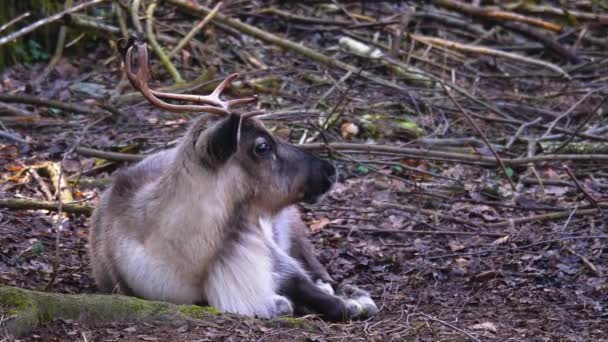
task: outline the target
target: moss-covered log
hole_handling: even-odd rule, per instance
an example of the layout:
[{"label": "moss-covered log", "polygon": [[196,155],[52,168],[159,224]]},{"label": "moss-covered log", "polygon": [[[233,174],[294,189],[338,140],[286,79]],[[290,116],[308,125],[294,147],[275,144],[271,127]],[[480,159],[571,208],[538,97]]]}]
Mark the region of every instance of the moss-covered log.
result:
[{"label": "moss-covered log", "polygon": [[[89,294],[69,294],[49,293],[29,290],[13,287],[0,287],[0,316],[4,320],[0,323],[7,329],[8,333],[16,337],[25,335],[40,325],[50,323],[58,319],[71,320],[76,320],[89,324],[101,323],[111,321],[133,321],[160,322],[164,324],[177,325],[202,323],[207,320],[216,319],[220,313],[212,307],[204,307],[193,305],[178,305],[162,302],[142,300],[138,298],[119,295]],[[312,325],[304,319],[294,318],[281,318],[276,320],[268,321],[267,325],[273,326],[306,327],[311,329]],[[226,318],[236,318],[236,315],[222,314]]]}]

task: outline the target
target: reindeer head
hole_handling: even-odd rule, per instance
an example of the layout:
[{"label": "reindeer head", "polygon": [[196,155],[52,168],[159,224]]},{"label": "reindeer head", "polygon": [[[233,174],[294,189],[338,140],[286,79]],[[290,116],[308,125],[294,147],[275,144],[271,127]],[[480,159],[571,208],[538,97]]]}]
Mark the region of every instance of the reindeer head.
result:
[{"label": "reindeer head", "polygon": [[[266,211],[275,212],[287,206],[301,201],[312,203],[329,190],[336,181],[336,170],[333,165],[293,145],[276,139],[255,116],[261,112],[252,112],[239,115],[228,111],[231,106],[251,101],[254,99],[239,99],[223,102],[218,96],[238,75],[234,74],[225,79],[211,94],[206,96],[165,93],[149,89],[147,82],[149,75],[147,51],[146,45],[131,41],[125,53],[125,70],[130,81],[149,101],[158,107],[176,112],[193,111],[201,111],[216,114],[216,118],[202,117],[192,125],[182,142],[183,151],[190,164],[194,164],[200,172],[214,174],[219,181],[231,182],[243,190],[251,204]],[[164,102],[159,98],[168,98],[203,103],[208,105],[177,105]],[[132,50],[137,47],[138,63],[139,69],[135,75],[132,70]],[[236,168],[237,172],[226,172]]]}]

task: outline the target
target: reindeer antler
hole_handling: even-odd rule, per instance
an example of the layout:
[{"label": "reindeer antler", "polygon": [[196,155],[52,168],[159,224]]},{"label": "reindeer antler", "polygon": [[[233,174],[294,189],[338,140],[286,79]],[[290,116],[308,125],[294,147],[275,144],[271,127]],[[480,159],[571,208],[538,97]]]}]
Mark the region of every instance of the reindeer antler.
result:
[{"label": "reindeer antler", "polygon": [[[226,101],[221,100],[219,96],[238,76],[238,74],[232,74],[222,81],[214,90],[211,94],[205,96],[201,95],[170,93],[156,91],[149,88],[148,81],[150,75],[147,45],[139,42],[132,37],[127,44],[127,48],[124,54],[124,61],[126,74],[134,88],[140,91],[144,97],[157,107],[175,112],[185,112],[192,111],[205,112],[217,114],[227,114],[230,107],[249,102],[254,101],[256,98],[245,98]],[[161,100],[160,98],[189,101],[197,103],[203,103],[209,105],[181,105],[171,104]],[[133,73],[132,69],[134,48],[137,48],[138,66],[137,73]]]}]

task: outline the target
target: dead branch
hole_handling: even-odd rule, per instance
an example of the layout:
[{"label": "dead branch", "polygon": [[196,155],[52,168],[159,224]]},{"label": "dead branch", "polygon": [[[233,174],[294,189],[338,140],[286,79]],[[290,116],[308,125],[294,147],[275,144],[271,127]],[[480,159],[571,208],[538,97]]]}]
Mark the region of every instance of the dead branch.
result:
[{"label": "dead branch", "polygon": [[526,217],[514,218],[508,220],[495,223],[486,224],[488,228],[503,228],[508,227],[512,225],[518,225],[538,221],[546,221],[557,220],[563,218],[569,217],[570,215],[579,216],[583,216],[594,215],[600,212],[599,209],[584,209],[582,210],[575,210],[572,212],[568,211],[560,212],[556,212],[544,214],[534,215]]},{"label": "dead branch", "polygon": [[449,323],[442,320],[440,320],[430,315],[421,312],[420,314],[430,320],[433,321],[437,322],[449,328],[459,332],[463,334],[473,341],[477,342],[481,342],[482,341],[472,335],[468,332]]},{"label": "dead branch", "polygon": [[496,7],[479,7],[452,0],[435,0],[434,3],[440,6],[473,16],[486,19],[503,20],[509,20],[516,21],[536,26],[548,30],[556,32],[560,32],[562,28],[560,25],[545,21],[541,19],[529,17],[519,14],[502,10]]},{"label": "dead branch", "polygon": [[501,158],[497,152],[487,138],[481,129],[468,113],[453,96],[446,86],[442,82],[441,84],[444,90],[450,99],[453,103],[466,118],[470,124],[474,127],[486,145],[490,150],[496,159],[499,165],[512,188],[515,192],[516,187],[508,173],[505,165]]},{"label": "dead branch", "polygon": [[147,39],[151,46],[154,51],[159,58],[161,63],[173,79],[175,83],[184,83],[184,80],[177,69],[173,64],[158,42],[155,35],[153,26],[154,20],[154,13],[157,5],[157,1],[153,0],[148,7],[146,11],[146,31]]},{"label": "dead branch", "polygon": [[[479,155],[444,152],[420,148],[411,148],[395,146],[355,143],[307,143],[307,144],[298,145],[307,150],[314,151],[324,150],[357,151],[373,154],[380,153],[378,154],[387,153],[404,156],[415,159],[438,160],[443,160],[463,162],[469,162],[487,166],[497,165],[497,160],[493,157],[487,157]],[[589,161],[608,161],[608,155],[604,154],[589,154],[571,155],[565,154],[563,155],[543,155],[532,157],[512,159],[507,157],[502,159],[506,166],[518,166],[530,163],[539,163],[553,161],[566,161],[570,160]],[[118,161],[137,161],[141,160],[146,156],[131,154],[101,151],[89,148],[81,147],[75,150],[80,154],[88,156]]]},{"label": "dead branch", "polygon": [[530,64],[538,65],[557,72],[570,80],[570,75],[560,67],[554,64],[533,58],[513,53],[480,46],[464,44],[435,37],[424,36],[410,33],[409,36],[414,40],[431,45],[437,45],[462,51],[482,54],[497,57],[501,57],[510,59]]},{"label": "dead branch", "polygon": [[44,26],[57,21],[61,19],[68,14],[76,12],[92,6],[103,2],[107,0],[92,0],[92,1],[83,3],[68,9],[60,12],[48,17],[37,21],[15,32],[1,38],[0,39],[0,46],[4,45],[17,39],[27,34],[32,32],[40,27]]},{"label": "dead branch", "polygon": [[139,14],[138,14],[141,4],[141,0],[133,0],[130,7],[129,8],[132,24],[136,31],[139,36],[143,35],[144,31],[139,18]]},{"label": "dead branch", "polygon": [[498,21],[497,23],[505,28],[520,34],[521,35],[532,39],[542,44],[556,55],[576,64],[581,63],[581,59],[572,51],[566,48],[550,37],[538,31],[521,24],[515,22],[505,21]]},{"label": "dead branch", "polygon": [[[58,203],[54,202],[44,201],[32,199],[11,198],[7,199],[0,199],[0,208],[5,208],[15,210],[47,210],[56,212],[58,209]],[[62,208],[63,212],[74,214],[90,215],[94,208],[86,204],[80,203],[63,203]]]},{"label": "dead branch", "polygon": [[[243,33],[251,36],[263,41],[294,52],[329,67],[334,67],[355,73],[359,72],[359,68],[330,57],[302,45],[283,38],[253,26],[244,23],[236,19],[232,19],[218,13],[213,20],[226,25]],[[212,10],[202,5],[185,0],[168,0],[167,2],[193,13],[200,15],[208,15]],[[388,81],[373,74],[370,72],[362,71],[361,76],[375,83],[407,93],[407,89],[393,82]]]},{"label": "dead branch", "polygon": [[168,57],[171,58],[175,56],[179,51],[191,41],[194,36],[204,28],[213,18],[219,11],[223,3],[220,0],[214,7],[209,14],[208,14],[194,27],[184,37],[177,45],[169,54]]},{"label": "dead branch", "polygon": [[12,103],[16,103],[31,104],[29,105],[48,107],[60,109],[70,112],[94,116],[105,115],[105,112],[98,111],[85,107],[60,101],[38,98],[40,97],[23,94],[16,95],[4,94],[0,94],[0,101]]},{"label": "dead branch", "polygon": [[599,205],[596,199],[582,186],[578,180],[575,175],[567,165],[563,164],[562,165],[562,166],[579,191],[585,196],[591,205],[599,209]]},{"label": "dead branch", "polygon": [[546,5],[538,5],[527,2],[523,3],[511,3],[513,4],[506,3],[502,6],[506,8],[533,14],[542,15],[553,15],[562,18],[567,18],[570,16],[574,17],[580,20],[595,21],[599,22],[601,24],[608,24],[608,14],[600,13],[586,12],[577,10],[554,7]]},{"label": "dead branch", "polygon": [[373,234],[384,234],[407,235],[433,235],[442,236],[446,235],[463,236],[481,236],[497,238],[506,236],[507,234],[502,233],[476,232],[453,231],[443,230],[417,230],[395,229],[369,228],[363,228],[354,226],[331,224],[330,222],[329,227],[341,230],[346,230],[354,232],[358,231]]},{"label": "dead branch", "polygon": [[34,117],[38,116],[36,114],[20,108],[4,103],[0,102],[0,114],[5,115],[18,116],[25,117]]},{"label": "dead branch", "polygon": [[22,20],[30,16],[31,14],[30,12],[26,12],[10,20],[6,23],[0,26],[0,33],[17,23]]},{"label": "dead branch", "polygon": [[[64,25],[62,25],[59,30],[57,41],[54,54],[46,68],[42,72],[36,79],[34,83],[40,83],[52,72],[55,67],[59,62],[63,54],[64,47],[67,34],[67,27]],[[73,6],[73,0],[66,0],[64,7],[67,9]]]}]

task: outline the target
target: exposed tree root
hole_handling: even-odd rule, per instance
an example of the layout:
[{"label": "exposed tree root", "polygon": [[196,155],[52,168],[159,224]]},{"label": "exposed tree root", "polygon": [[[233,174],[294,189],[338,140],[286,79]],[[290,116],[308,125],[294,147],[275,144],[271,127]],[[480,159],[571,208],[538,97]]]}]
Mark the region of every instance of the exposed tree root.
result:
[{"label": "exposed tree root", "polygon": [[[204,307],[193,305],[178,305],[162,302],[142,300],[138,298],[119,295],[87,294],[69,294],[49,293],[22,289],[14,287],[0,287],[0,323],[10,335],[17,337],[24,335],[41,325],[52,322],[58,319],[69,320],[78,320],[88,324],[96,324],[111,321],[135,321],[158,322],[167,325],[201,324],[217,315],[229,317],[234,315],[220,313],[212,307]],[[292,318],[280,318],[266,322],[272,326],[299,326],[306,325],[308,329],[314,327],[304,319]]]}]

